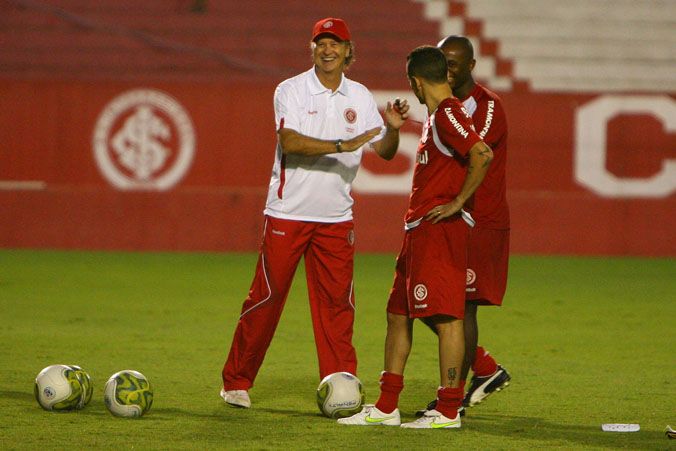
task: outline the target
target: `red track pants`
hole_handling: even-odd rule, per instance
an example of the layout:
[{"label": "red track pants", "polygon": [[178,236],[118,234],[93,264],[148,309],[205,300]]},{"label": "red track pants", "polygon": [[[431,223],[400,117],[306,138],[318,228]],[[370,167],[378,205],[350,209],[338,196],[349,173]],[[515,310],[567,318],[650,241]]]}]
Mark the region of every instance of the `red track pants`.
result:
[{"label": "red track pants", "polygon": [[294,221],[268,217],[265,224],[263,241],[260,252],[255,275],[247,298],[244,302],[229,353],[222,372],[225,390],[247,390],[251,387],[262,363],[279,321],[300,258],[304,255],[310,306],[319,364],[320,379],[333,372],[344,371],[356,374],[356,354],[352,342],[354,311],[353,276],[354,238],[352,221],[336,223],[325,223]]}]

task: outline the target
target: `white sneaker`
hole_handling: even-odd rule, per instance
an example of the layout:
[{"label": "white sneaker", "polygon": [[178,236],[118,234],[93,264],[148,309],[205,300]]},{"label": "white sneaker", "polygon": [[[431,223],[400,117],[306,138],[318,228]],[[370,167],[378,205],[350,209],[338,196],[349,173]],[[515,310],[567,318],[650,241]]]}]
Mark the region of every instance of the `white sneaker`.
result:
[{"label": "white sneaker", "polygon": [[247,390],[232,390],[228,391],[221,389],[220,395],[224,400],[228,404],[232,406],[244,408],[251,408],[251,401],[248,394]]},{"label": "white sneaker", "polygon": [[427,410],[422,417],[412,422],[401,424],[401,428],[430,428],[434,429],[441,428],[461,428],[461,420],[459,412],[456,414],[455,418],[451,419],[446,417],[438,411],[433,409],[434,410]]},{"label": "white sneaker", "polygon": [[364,405],[362,411],[350,417],[338,419],[337,421],[339,424],[350,425],[373,426],[378,426],[382,425],[389,426],[398,426],[401,424],[400,413],[398,409],[388,414],[381,411],[374,406],[376,405]]}]

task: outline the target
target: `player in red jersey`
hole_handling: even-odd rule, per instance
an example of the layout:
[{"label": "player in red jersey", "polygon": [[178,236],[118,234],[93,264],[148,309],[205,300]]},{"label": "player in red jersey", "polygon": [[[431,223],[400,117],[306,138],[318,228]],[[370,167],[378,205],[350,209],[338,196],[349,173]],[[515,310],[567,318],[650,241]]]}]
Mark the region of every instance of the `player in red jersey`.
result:
[{"label": "player in red jersey", "polygon": [[[468,231],[475,221],[463,208],[482,181],[492,158],[492,152],[474,130],[470,117],[458,99],[454,98],[447,80],[447,63],[443,54],[437,47],[421,46],[410,53],[407,62],[407,72],[412,89],[419,101],[426,105],[429,113],[418,148],[411,195],[405,221],[406,234],[397,262],[394,281],[387,307],[388,325],[385,346],[385,367],[380,379],[381,387],[380,397],[375,405],[368,405],[351,417],[338,420],[341,425],[386,425],[413,428],[458,428],[462,425],[458,409],[462,406],[464,391],[460,381],[464,352],[464,328],[465,286]],[[399,395],[403,388],[403,374],[412,343],[412,327],[414,318],[421,318],[434,325],[439,339],[440,386],[437,391],[438,404],[415,422],[402,424],[397,406]]]},{"label": "player in red jersey", "polygon": [[[469,39],[463,36],[448,36],[437,44],[447,59],[449,82],[456,97],[461,101],[472,118],[477,133],[493,149],[494,157],[485,179],[475,193],[469,209],[477,224],[469,233],[466,299],[464,324],[465,332],[465,360],[461,377],[465,382],[471,366],[474,375],[463,402],[463,406],[474,406],[491,394],[507,386],[511,378],[508,372],[483,348],[478,345],[477,309],[479,305],[501,305],[506,289],[508,268],[510,221],[506,195],[507,121],[501,100],[497,95],[474,80],[472,74],[475,63],[473,47]],[[428,404],[428,409],[434,409],[436,400]],[[422,416],[424,410],[416,412]]]}]

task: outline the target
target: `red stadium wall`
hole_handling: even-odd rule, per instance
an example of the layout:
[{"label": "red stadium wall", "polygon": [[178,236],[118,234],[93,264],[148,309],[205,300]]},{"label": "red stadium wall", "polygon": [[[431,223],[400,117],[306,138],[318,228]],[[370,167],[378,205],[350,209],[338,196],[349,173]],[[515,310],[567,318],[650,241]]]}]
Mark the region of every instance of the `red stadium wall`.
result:
[{"label": "red stadium wall", "polygon": [[[211,84],[155,83],[148,87],[125,83],[4,81],[0,85],[0,247],[104,249],[249,251],[257,249],[262,225],[262,211],[273,157],[275,138],[272,105],[273,84],[215,83]],[[502,95],[510,123],[508,178],[512,225],[512,249],[514,253],[676,256],[676,240],[673,225],[676,221],[676,99],[665,96],[541,94],[519,91]],[[366,157],[364,174],[372,177],[355,185],[355,216],[358,250],[397,252],[402,235],[402,220],[409,186],[401,176],[411,170],[411,153],[420,125],[406,125],[407,138],[401,144],[408,149],[387,165]],[[118,137],[120,146],[152,149],[158,142],[165,156],[143,176],[122,165],[110,142]],[[119,96],[137,89],[152,89],[168,95],[148,110],[122,106]],[[107,176],[101,165],[101,157],[110,160]],[[110,180],[110,171],[117,171],[118,183]],[[378,92],[379,99],[400,93]]]}]

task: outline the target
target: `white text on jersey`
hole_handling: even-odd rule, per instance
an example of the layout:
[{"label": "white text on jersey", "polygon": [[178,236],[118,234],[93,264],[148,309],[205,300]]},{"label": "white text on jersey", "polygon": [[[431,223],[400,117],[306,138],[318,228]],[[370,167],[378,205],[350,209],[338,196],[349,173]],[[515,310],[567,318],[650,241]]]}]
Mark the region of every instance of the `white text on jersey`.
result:
[{"label": "white text on jersey", "polygon": [[454,127],[463,138],[467,138],[468,137],[468,133],[463,127],[457,120],[453,114],[451,108],[445,108],[444,110],[448,118]]},{"label": "white text on jersey", "polygon": [[484,139],[488,132],[492,123],[492,121],[494,110],[494,106],[495,102],[492,100],[488,102],[488,106],[486,120],[485,124],[483,128],[480,133],[481,140],[482,139]]}]

